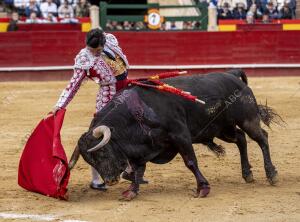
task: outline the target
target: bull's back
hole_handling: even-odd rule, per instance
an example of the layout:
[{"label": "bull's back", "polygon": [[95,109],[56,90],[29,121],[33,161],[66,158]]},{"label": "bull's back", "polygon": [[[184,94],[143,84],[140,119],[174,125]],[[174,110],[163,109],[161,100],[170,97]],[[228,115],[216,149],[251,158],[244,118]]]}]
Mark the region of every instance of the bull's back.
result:
[{"label": "bull's back", "polygon": [[[220,115],[221,122],[229,125],[233,123],[241,123],[247,119],[249,121],[257,117],[258,113],[258,108],[256,99],[251,89],[243,80],[232,74],[228,73],[210,73],[212,74],[200,75],[194,75],[186,77],[182,76],[175,78],[166,79],[166,83],[179,88],[190,92],[207,103],[200,110],[198,105],[196,108],[191,110],[190,115],[192,115],[197,110],[200,115],[210,120],[215,118],[221,111],[225,115]],[[196,123],[201,125],[201,120]],[[191,123],[193,125],[194,118]]]},{"label": "bull's back", "polygon": [[[199,115],[203,118],[209,118],[210,113],[206,109],[215,104],[221,102],[237,88],[241,88],[246,85],[235,76],[228,74],[219,74],[215,74],[182,76],[162,80],[166,83],[177,88],[190,92],[192,95],[196,96],[200,99],[204,100],[207,104],[203,105],[198,103],[192,102],[182,97],[170,93],[160,92],[154,89],[135,87],[143,101],[154,110],[154,111],[166,125],[171,121],[175,120],[184,121],[189,120],[193,126],[194,124],[197,129],[202,122],[199,119]],[[200,122],[194,121],[196,118]],[[218,107],[220,110],[222,107]]]},{"label": "bull's back", "polygon": [[212,74],[201,75],[181,76],[162,80],[166,83],[170,85],[186,91],[190,92],[194,95],[200,98],[206,99],[215,98],[224,98],[233,93],[237,89],[241,89],[247,87],[245,83],[233,75],[229,74],[217,73],[210,73]]},{"label": "bull's back", "polygon": [[[170,121],[177,120],[187,123],[192,135],[197,135],[199,130],[204,128],[212,119],[218,125],[231,125],[239,115],[239,113],[248,113],[249,106],[246,107],[244,103],[240,101],[240,98],[234,98],[239,96],[242,93],[247,96],[249,95],[255,99],[251,89],[240,79],[232,74],[213,73],[211,74],[201,75],[181,76],[173,78],[165,79],[162,81],[174,87],[190,92],[193,95],[206,102],[206,105],[192,102],[169,93],[162,93],[154,90],[147,96],[151,105],[158,114],[160,116],[168,117],[162,119],[162,123],[165,120]],[[213,127],[211,132],[207,132],[207,136],[215,133]],[[254,111],[256,108],[256,102],[251,104]],[[232,105],[228,108],[229,103],[232,102]],[[231,98],[237,99],[231,102]],[[218,115],[221,111],[223,115]],[[216,115],[219,118],[215,119]]]}]

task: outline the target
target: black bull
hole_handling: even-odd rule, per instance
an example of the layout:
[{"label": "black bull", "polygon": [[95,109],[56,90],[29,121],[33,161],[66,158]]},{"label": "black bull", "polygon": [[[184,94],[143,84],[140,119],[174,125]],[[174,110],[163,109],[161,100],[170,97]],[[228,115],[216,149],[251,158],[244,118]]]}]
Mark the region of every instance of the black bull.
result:
[{"label": "black bull", "polygon": [[246,182],[252,182],[253,178],[247,154],[247,144],[245,133],[259,145],[263,154],[266,176],[271,184],[275,184],[277,172],[270,158],[267,132],[260,127],[260,120],[269,125],[272,117],[265,106],[258,105],[251,89],[247,85],[247,78],[244,72],[235,70],[224,73],[215,73],[204,75],[183,76],[167,79],[162,81],[170,85],[190,92],[207,103],[205,105],[188,100],[177,95],[158,91],[154,89],[132,86],[125,89],[115,96],[111,102],[94,117],[88,132],[84,133],[79,140],[70,162],[71,169],[75,164],[80,153],[86,161],[97,170],[107,184],[113,184],[119,180],[120,173],[130,164],[134,171],[134,180],[129,189],[122,194],[129,199],[137,195],[139,187],[139,180],[143,177],[145,166],[148,161],[159,164],[168,163],[179,153],[182,157],[187,168],[191,170],[197,180],[197,196],[203,197],[207,195],[210,189],[209,184],[200,171],[192,144],[201,143],[206,145],[213,151],[219,154],[223,152],[223,148],[212,141],[216,137],[227,142],[236,144],[240,152],[242,175]]}]

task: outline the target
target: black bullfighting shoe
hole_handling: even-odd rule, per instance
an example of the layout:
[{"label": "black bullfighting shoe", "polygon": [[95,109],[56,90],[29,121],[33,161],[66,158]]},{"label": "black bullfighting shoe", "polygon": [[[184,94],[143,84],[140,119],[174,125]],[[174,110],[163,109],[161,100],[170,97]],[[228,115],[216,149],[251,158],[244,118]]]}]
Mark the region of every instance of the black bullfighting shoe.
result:
[{"label": "black bullfighting shoe", "polygon": [[[122,178],[129,181],[134,182],[134,174],[133,172],[129,174],[125,171],[122,173]],[[144,180],[144,178],[140,178],[139,183],[140,184],[148,184],[149,182],[148,180]]]},{"label": "black bullfighting shoe", "polygon": [[98,184],[97,184],[93,182],[90,183],[90,188],[93,189],[102,191],[106,191],[107,189],[106,185],[104,184],[106,183]]}]

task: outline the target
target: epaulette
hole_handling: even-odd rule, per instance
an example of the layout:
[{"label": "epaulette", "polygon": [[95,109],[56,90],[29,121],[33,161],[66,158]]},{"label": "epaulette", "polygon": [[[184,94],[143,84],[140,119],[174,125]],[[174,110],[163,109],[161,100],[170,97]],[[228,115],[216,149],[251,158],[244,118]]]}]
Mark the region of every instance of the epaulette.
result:
[{"label": "epaulette", "polygon": [[78,53],[75,59],[74,69],[75,68],[77,68],[85,70],[89,70],[93,65],[95,60],[95,56],[94,56],[90,53],[88,49],[84,48]]}]

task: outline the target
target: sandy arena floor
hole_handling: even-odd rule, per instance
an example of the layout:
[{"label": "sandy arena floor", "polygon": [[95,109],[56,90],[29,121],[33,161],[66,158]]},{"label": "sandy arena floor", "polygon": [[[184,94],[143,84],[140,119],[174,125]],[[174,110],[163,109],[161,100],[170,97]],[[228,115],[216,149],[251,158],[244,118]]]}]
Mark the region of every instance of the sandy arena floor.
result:
[{"label": "sandy arena floor", "polygon": [[[26,82],[0,83],[0,121],[1,125],[0,140],[1,145],[0,178],[0,221],[12,221],[11,219],[3,219],[3,213],[16,214],[47,215],[55,221],[71,220],[92,221],[211,221],[219,222],[236,221],[287,222],[300,221],[300,77],[284,77],[280,78],[250,78],[250,84],[258,101],[264,103],[268,98],[268,104],[274,108],[280,113],[287,123],[286,127],[273,126],[272,130],[268,130],[271,153],[272,159],[279,173],[279,183],[275,186],[270,186],[266,180],[263,166],[261,149],[252,141],[248,141],[249,158],[252,165],[255,182],[251,184],[246,184],[241,177],[239,150],[233,145],[221,143],[226,147],[227,155],[219,159],[201,145],[195,146],[200,167],[211,185],[211,193],[207,198],[201,199],[192,198],[193,191],[196,187],[195,180],[191,172],[185,167],[179,155],[171,163],[163,165],[147,164],[146,178],[150,181],[150,185],[142,185],[138,198],[130,202],[119,201],[120,193],[127,188],[128,183],[124,181],[113,187],[104,193],[95,191],[88,188],[90,177],[90,170],[87,164],[81,158],[72,173],[68,188],[70,197],[69,201],[62,201],[26,191],[17,185],[17,172],[19,159],[28,136],[41,118],[53,107],[66,82]],[[85,132],[91,120],[94,110],[94,103],[97,87],[94,83],[89,82],[84,85],[68,108],[62,132],[63,143],[69,158],[80,135]],[[13,221],[32,221],[32,219],[14,219]]]}]

